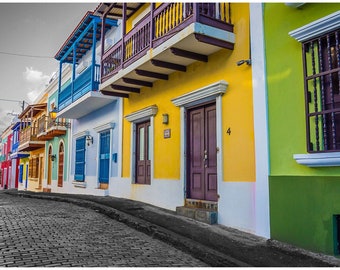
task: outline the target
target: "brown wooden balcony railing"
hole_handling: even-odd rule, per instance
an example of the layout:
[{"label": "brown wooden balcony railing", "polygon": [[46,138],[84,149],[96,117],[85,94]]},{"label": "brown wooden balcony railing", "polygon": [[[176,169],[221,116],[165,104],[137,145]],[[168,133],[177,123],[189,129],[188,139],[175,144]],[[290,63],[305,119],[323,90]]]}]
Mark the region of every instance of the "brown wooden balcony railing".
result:
[{"label": "brown wooden balcony railing", "polygon": [[34,126],[30,126],[20,131],[19,141],[20,141],[19,145],[21,145],[27,142],[32,141],[37,141],[37,132],[38,128]]},{"label": "brown wooden balcony railing", "polygon": [[44,116],[38,119],[38,138],[40,138],[40,135],[52,130],[64,130],[70,126],[70,123],[65,120],[67,119],[61,118],[57,118],[53,119],[53,118],[46,116]]},{"label": "brown wooden balcony railing", "polygon": [[153,11],[148,13],[137,25],[119,41],[115,45],[105,52],[102,58],[101,82],[103,82],[118,72],[119,70],[128,66],[142,56],[151,48],[155,48],[192,23],[197,22],[210,26],[231,32],[233,32],[233,26],[230,17],[230,3],[163,3]]}]

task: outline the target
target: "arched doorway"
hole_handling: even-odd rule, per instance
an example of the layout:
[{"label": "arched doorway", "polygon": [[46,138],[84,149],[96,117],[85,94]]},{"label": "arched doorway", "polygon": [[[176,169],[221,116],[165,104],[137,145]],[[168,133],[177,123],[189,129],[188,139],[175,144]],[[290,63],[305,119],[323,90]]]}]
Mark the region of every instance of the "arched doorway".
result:
[{"label": "arched doorway", "polygon": [[63,186],[63,182],[64,176],[63,178],[64,172],[64,145],[62,141],[59,146],[59,150],[58,159],[59,163],[58,164],[58,187],[62,187]]},{"label": "arched doorway", "polygon": [[48,163],[47,167],[48,165],[47,180],[47,185],[51,185],[52,171],[52,148],[50,145],[48,153]]}]

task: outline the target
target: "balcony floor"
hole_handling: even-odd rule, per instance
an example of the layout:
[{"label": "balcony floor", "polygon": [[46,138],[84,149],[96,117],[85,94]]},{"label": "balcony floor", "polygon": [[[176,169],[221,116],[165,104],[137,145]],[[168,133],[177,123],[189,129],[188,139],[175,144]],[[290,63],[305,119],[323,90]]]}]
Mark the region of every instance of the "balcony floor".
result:
[{"label": "balcony floor", "polygon": [[80,98],[73,102],[72,103],[62,110],[58,112],[57,116],[58,118],[77,119],[82,117],[109,104],[118,99],[116,98],[118,97],[113,97],[104,95],[101,93],[97,91],[90,91]]}]

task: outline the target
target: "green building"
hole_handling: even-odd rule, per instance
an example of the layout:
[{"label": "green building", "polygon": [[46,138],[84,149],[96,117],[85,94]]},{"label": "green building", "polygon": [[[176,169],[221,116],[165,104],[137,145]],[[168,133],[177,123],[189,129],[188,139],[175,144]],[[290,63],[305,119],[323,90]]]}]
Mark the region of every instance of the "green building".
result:
[{"label": "green building", "polygon": [[265,73],[265,87],[267,101],[269,170],[270,233],[272,238],[315,251],[339,256],[340,249],[340,111],[340,3],[266,3],[261,6],[263,21],[264,44],[263,49]]}]

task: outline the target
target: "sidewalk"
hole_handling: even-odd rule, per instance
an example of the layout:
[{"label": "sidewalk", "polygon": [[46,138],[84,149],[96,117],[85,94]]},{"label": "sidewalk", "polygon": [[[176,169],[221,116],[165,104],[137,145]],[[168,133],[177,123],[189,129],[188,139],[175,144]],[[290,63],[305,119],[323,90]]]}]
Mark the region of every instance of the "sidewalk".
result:
[{"label": "sidewalk", "polygon": [[96,211],[104,214],[127,225],[174,246],[188,253],[212,266],[218,266],[222,267],[231,266],[266,266],[275,267],[280,266],[289,267],[308,266],[321,267],[340,266],[340,260],[334,257],[308,251],[273,240],[269,240],[247,233],[220,225],[210,225],[198,222],[181,216],[177,216],[175,212],[156,207],[145,203],[120,198],[108,197],[101,197],[89,195],[62,194],[56,193],[37,193],[25,191],[19,191],[12,189],[0,191],[11,195],[67,202],[92,209]]}]

